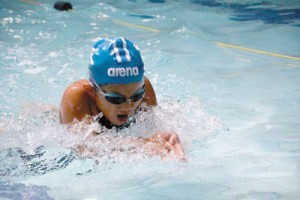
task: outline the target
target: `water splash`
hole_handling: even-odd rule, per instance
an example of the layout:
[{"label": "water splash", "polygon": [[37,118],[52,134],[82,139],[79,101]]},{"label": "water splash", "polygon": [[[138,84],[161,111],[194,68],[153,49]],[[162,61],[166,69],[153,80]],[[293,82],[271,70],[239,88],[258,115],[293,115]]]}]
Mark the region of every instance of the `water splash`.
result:
[{"label": "water splash", "polygon": [[[184,91],[188,91],[184,82],[171,76],[164,81],[159,81],[160,77],[154,77],[153,82],[158,91],[162,89],[166,92],[159,96],[159,106],[151,108],[145,107],[140,111],[134,115],[136,123],[128,128],[118,130],[114,128],[109,130],[99,126],[97,122],[93,122],[90,124],[83,122],[77,122],[71,127],[59,124],[58,108],[55,106],[39,104],[27,104],[22,106],[21,111],[19,115],[4,115],[1,117],[0,124],[1,131],[0,138],[2,169],[1,173],[10,176],[24,176],[28,175],[48,173],[67,167],[74,159],[78,159],[82,160],[89,159],[96,161],[96,165],[111,164],[117,163],[133,165],[144,160],[152,159],[156,160],[161,158],[154,156],[149,156],[149,152],[144,146],[144,142],[139,138],[146,138],[156,133],[171,132],[177,133],[186,151],[187,157],[192,156],[195,149],[202,148],[198,141],[204,141],[208,138],[212,138],[216,132],[222,128],[222,124],[218,118],[207,114],[198,98],[187,95],[182,95],[178,97],[174,92],[174,82]],[[10,161],[4,161],[8,156]],[[95,132],[101,133],[93,136]],[[85,174],[79,171],[78,174]],[[162,88],[160,84],[164,84]]]}]

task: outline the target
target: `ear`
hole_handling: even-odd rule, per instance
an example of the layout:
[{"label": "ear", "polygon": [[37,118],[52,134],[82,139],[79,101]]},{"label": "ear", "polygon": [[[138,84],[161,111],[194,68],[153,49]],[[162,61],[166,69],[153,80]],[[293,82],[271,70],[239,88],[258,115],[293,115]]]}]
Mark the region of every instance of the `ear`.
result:
[{"label": "ear", "polygon": [[87,93],[90,98],[95,99],[96,92],[94,88],[93,88],[91,84],[87,83],[85,84],[82,85],[82,86],[85,92]]},{"label": "ear", "polygon": [[150,81],[149,80],[145,75],[144,77],[144,81],[146,89],[146,93],[144,99],[145,102],[150,106],[155,106],[157,105],[157,101],[155,92]]}]

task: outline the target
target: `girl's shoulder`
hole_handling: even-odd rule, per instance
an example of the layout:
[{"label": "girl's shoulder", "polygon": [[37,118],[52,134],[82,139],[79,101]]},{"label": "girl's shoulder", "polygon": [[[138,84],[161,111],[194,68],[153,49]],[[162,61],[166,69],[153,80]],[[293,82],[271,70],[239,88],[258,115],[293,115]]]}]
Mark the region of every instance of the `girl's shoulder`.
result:
[{"label": "girl's shoulder", "polygon": [[76,118],[79,120],[83,119],[86,115],[93,115],[95,111],[93,104],[95,104],[94,102],[95,92],[88,80],[83,79],[74,82],[68,86],[64,92],[61,102],[60,107],[61,119],[63,123],[67,123],[71,122]]}]

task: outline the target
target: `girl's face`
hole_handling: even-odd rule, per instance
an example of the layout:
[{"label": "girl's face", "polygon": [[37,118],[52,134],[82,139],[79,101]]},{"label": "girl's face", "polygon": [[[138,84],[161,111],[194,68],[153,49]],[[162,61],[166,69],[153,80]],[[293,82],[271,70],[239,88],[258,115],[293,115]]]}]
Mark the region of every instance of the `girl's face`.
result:
[{"label": "girl's face", "polygon": [[[140,100],[135,101],[134,102],[132,97],[136,97],[140,96],[141,98],[141,94],[144,82],[142,81],[137,83],[123,84],[109,84],[102,87],[100,88],[102,89],[104,93],[97,91],[96,94],[96,103],[98,107],[106,118],[113,124],[116,125],[121,125],[127,122],[127,121],[129,117],[136,109],[141,103],[143,99],[143,98],[138,99]],[[124,102],[119,104],[115,104],[110,102],[105,98],[105,93],[104,95],[105,92],[108,96],[117,97],[124,97],[128,100]]]}]

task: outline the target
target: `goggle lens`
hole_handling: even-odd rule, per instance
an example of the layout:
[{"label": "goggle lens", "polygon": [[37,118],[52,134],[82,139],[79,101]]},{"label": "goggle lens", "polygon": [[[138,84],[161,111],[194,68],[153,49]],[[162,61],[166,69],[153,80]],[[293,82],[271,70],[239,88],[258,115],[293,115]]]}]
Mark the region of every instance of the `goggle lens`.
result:
[{"label": "goggle lens", "polygon": [[105,97],[106,100],[113,104],[121,104],[125,102],[136,102],[140,100],[144,97],[145,93],[145,88],[144,86],[141,88],[136,92],[128,99],[124,96],[120,94],[116,93],[105,93],[104,97]]}]

